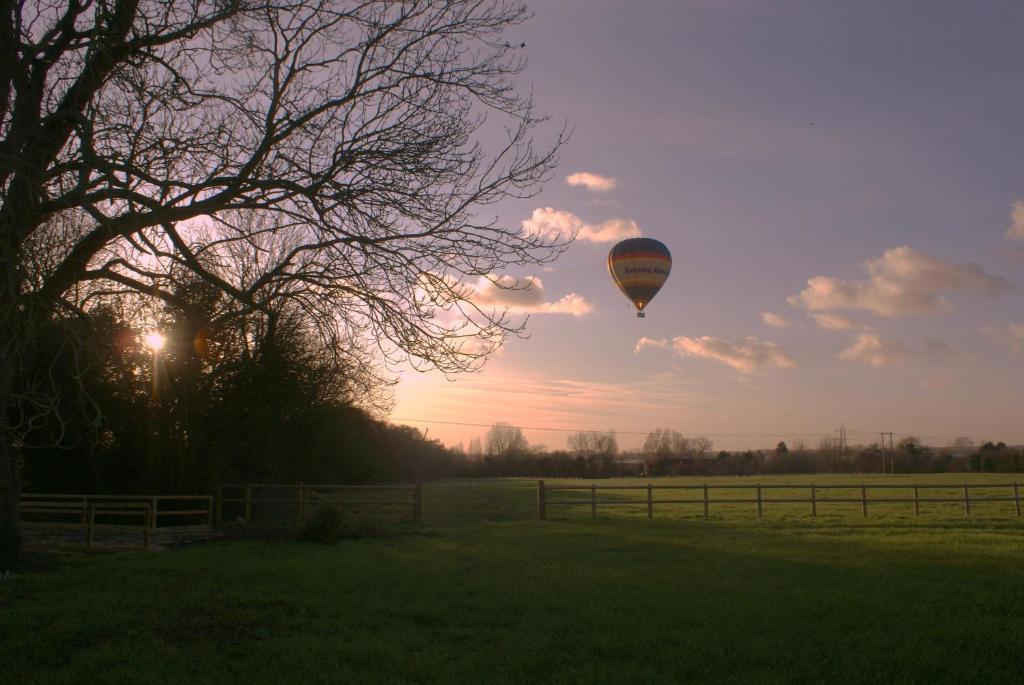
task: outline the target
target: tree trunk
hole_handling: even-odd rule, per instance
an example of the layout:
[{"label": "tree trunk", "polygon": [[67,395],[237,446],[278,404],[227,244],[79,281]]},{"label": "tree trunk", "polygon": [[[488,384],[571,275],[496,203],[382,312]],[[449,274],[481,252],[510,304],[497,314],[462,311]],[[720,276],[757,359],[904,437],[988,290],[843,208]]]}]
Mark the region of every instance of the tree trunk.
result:
[{"label": "tree trunk", "polygon": [[[0,572],[12,570],[17,563],[21,544],[20,525],[18,508],[20,496],[20,491],[13,452],[11,448],[9,431],[0,430]],[[0,429],[6,421],[10,398],[12,394],[13,370],[9,360],[0,360],[3,368],[0,368]]]}]

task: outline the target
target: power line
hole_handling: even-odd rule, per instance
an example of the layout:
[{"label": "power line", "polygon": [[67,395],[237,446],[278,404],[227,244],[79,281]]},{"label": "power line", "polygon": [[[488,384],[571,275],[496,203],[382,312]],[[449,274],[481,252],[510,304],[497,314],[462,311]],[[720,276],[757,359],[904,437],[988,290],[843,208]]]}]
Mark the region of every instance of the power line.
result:
[{"label": "power line", "polygon": [[[828,434],[829,430],[824,432],[800,433],[696,433],[708,437],[729,438],[752,437],[818,437]],[[494,424],[409,418],[392,417],[391,422],[398,422],[490,428]],[[514,426],[522,430],[528,430],[558,432],[588,432],[605,433],[610,431],[601,430],[555,427]],[[649,435],[651,431],[623,431],[615,430],[615,434],[645,436]],[[876,435],[875,431],[852,431],[846,430],[844,435]]]}]

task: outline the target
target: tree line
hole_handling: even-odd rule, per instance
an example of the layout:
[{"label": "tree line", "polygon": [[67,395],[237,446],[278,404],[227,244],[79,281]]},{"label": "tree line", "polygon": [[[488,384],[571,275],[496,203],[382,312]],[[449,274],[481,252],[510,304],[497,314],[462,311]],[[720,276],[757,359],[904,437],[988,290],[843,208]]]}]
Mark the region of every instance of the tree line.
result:
[{"label": "tree line", "polygon": [[519,428],[499,421],[483,437],[470,440],[468,451],[459,446],[455,450],[463,474],[485,477],[549,477],[694,476],[770,475],[826,473],[871,473],[1024,472],[1024,449],[990,441],[978,444],[964,436],[943,447],[928,446],[916,437],[906,436],[890,448],[878,444],[847,446],[833,437],[823,437],[816,448],[809,448],[802,441],[791,446],[782,441],[773,449],[729,451],[715,449],[712,440],[700,435],[686,436],[674,429],[658,428],[650,432],[640,449],[620,450],[614,431],[569,433],[564,449],[549,450],[545,445],[530,445]]}]

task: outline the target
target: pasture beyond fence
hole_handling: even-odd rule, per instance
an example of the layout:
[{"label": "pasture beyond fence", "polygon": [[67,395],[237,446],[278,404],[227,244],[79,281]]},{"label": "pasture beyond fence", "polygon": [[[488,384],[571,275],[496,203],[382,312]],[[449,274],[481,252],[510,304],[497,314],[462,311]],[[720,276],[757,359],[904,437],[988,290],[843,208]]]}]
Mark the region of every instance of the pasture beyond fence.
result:
[{"label": "pasture beyond fence", "polygon": [[[592,517],[597,517],[598,506],[646,506],[647,518],[653,518],[655,505],[689,505],[702,508],[703,516],[708,517],[713,505],[755,504],[757,516],[761,518],[766,504],[808,504],[812,516],[817,517],[819,507],[843,504],[859,504],[864,517],[868,517],[871,504],[912,504],[915,516],[920,515],[921,504],[942,503],[962,504],[965,515],[970,515],[972,503],[993,502],[1013,502],[1015,516],[1021,516],[1021,490],[1017,483],[983,484],[826,484],[631,484],[597,485],[547,484],[540,479],[537,483],[537,514],[539,520],[546,520],[549,506],[577,507],[589,505]],[[752,492],[753,496],[712,497],[717,492],[734,493],[738,491]],[[695,497],[678,496],[655,499],[655,493],[696,493]],[[626,497],[598,499],[599,492],[626,492]],[[957,492],[956,496],[927,496],[928,492]],[[548,499],[551,492],[570,493],[562,499]],[[792,496],[793,491],[807,491],[807,497]],[[787,496],[770,496],[783,490]],[[889,495],[878,496],[878,490]]]}]

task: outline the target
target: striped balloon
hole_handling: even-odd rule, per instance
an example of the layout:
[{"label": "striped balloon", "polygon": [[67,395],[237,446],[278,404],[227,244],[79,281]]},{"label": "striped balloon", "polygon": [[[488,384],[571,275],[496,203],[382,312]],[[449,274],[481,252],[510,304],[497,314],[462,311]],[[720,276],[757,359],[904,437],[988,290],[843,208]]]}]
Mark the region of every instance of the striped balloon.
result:
[{"label": "striped balloon", "polygon": [[672,262],[671,255],[666,246],[657,240],[646,238],[631,238],[618,243],[611,250],[608,257],[608,267],[612,277],[620,289],[636,307],[638,317],[644,317],[644,309],[657,293],[669,276]]}]

